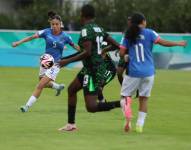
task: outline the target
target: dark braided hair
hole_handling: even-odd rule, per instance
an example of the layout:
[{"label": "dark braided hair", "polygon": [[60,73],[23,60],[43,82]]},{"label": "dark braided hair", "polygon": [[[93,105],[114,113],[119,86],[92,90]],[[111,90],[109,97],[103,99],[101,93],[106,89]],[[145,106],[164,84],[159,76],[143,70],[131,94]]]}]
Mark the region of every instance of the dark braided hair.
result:
[{"label": "dark braided hair", "polygon": [[140,33],[141,29],[139,26],[144,20],[146,20],[144,15],[141,13],[134,13],[131,17],[131,23],[130,28],[129,26],[125,34],[125,37],[128,38],[130,45],[135,44],[138,37]]},{"label": "dark braided hair", "polygon": [[59,16],[56,12],[52,11],[49,11],[48,14],[49,19],[48,20],[49,22],[54,19],[56,19],[60,21],[62,21],[60,15]]}]

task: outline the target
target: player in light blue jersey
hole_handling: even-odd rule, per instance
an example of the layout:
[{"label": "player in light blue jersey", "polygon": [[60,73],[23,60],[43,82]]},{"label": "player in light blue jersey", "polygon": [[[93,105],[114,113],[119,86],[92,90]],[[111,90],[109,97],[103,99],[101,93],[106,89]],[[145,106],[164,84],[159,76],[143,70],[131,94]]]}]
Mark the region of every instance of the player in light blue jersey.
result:
[{"label": "player in light blue jersey", "polygon": [[132,100],[131,97],[136,90],[139,89],[139,108],[138,117],[136,125],[136,131],[140,133],[143,131],[144,121],[146,117],[147,113],[147,100],[150,95],[154,80],[155,71],[152,53],[153,45],[158,44],[169,47],[174,46],[186,46],[186,41],[179,41],[177,42],[167,41],[161,38],[154,30],[146,28],[146,20],[143,14],[139,13],[136,13],[131,16],[131,25],[127,30],[120,49],[120,55],[123,56],[128,52],[129,56],[129,64],[127,68],[128,70],[128,75],[126,75],[123,81],[122,86],[121,92],[122,100],[121,99],[122,110],[126,119],[125,131],[129,131],[131,127],[130,123],[132,115],[131,108],[131,104]]},{"label": "player in light blue jersey", "polygon": [[57,84],[55,81],[56,77],[60,71],[60,67],[58,67],[57,62],[61,60],[62,55],[65,45],[68,44],[74,48],[79,50],[79,47],[73,43],[73,42],[70,36],[66,33],[62,31],[62,21],[60,16],[53,12],[49,12],[48,15],[51,28],[49,28],[39,31],[33,35],[29,37],[27,37],[19,41],[15,42],[13,42],[12,46],[15,47],[25,42],[30,41],[36,38],[42,38],[45,40],[46,44],[45,53],[52,55],[54,59],[55,64],[51,68],[47,69],[40,67],[39,78],[39,82],[34,91],[32,95],[28,100],[26,104],[20,108],[22,112],[26,112],[36,101],[39,97],[44,87],[56,89],[56,95],[57,97],[64,88],[64,84]]}]

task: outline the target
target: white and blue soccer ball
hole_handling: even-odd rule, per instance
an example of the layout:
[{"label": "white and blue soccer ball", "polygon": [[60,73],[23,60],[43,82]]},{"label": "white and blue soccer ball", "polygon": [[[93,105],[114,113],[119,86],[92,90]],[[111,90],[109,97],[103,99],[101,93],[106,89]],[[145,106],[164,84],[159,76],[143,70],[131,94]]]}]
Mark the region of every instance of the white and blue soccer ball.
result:
[{"label": "white and blue soccer ball", "polygon": [[52,55],[48,54],[43,54],[40,58],[40,64],[44,69],[48,69],[52,67],[54,64],[54,59]]}]

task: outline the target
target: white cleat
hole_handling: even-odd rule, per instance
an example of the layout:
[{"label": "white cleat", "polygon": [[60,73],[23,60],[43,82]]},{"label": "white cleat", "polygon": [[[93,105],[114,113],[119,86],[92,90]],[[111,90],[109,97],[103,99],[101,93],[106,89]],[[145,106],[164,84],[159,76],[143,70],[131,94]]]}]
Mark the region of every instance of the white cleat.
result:
[{"label": "white cleat", "polygon": [[23,111],[23,113],[28,111],[29,107],[27,106],[21,106],[20,109],[22,113]]},{"label": "white cleat", "polygon": [[59,96],[60,95],[62,90],[64,89],[65,85],[64,84],[60,84],[59,87],[60,88],[56,90],[56,95],[54,96]]}]

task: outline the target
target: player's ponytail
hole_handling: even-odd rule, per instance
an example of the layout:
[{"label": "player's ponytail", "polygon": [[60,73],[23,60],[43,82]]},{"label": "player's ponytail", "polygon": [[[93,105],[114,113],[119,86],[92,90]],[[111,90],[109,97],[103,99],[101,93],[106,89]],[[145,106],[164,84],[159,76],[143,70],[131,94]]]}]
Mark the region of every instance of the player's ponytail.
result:
[{"label": "player's ponytail", "polygon": [[139,26],[145,19],[144,15],[140,13],[135,13],[131,16],[130,23],[131,21],[130,25],[127,30],[125,34],[125,36],[128,40],[130,44],[131,46],[131,44],[135,44],[138,37],[141,31],[141,28]]}]

